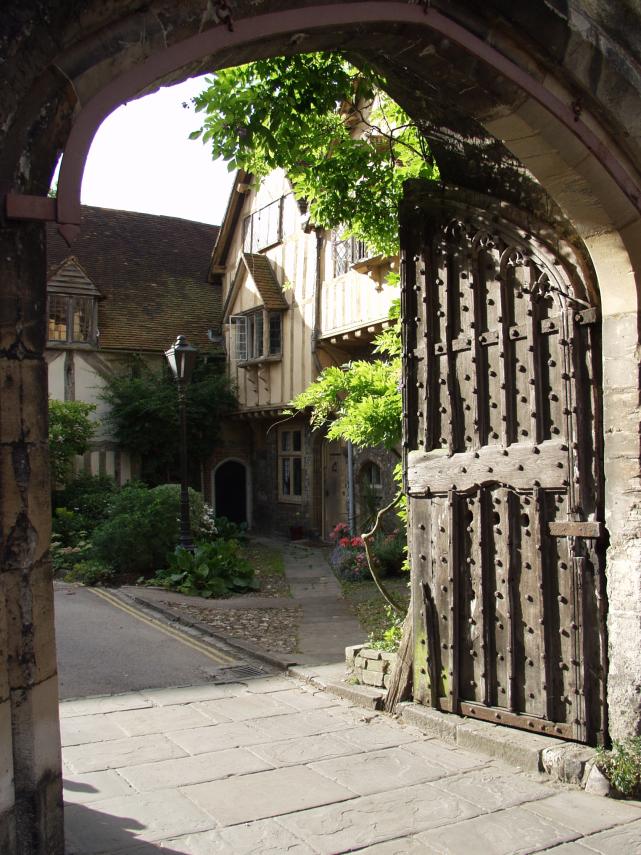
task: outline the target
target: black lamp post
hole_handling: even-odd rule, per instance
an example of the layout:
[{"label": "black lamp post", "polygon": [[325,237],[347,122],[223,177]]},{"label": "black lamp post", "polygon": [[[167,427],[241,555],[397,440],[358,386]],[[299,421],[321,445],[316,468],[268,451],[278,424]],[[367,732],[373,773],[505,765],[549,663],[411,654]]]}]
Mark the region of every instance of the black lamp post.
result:
[{"label": "black lamp post", "polygon": [[188,485],[186,399],[186,391],[192,375],[198,352],[196,348],[188,344],[185,335],[179,335],[170,349],[165,354],[173,375],[178,385],[179,415],[180,421],[180,458],[181,480],[180,505],[180,533],[179,544],[182,548],[194,551],[194,546],[191,535]]}]

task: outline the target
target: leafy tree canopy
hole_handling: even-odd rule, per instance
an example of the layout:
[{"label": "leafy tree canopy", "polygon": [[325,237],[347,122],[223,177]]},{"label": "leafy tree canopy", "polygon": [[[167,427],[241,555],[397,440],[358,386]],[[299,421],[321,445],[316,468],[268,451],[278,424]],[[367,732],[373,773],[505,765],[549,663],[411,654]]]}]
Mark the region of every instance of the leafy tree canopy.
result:
[{"label": "leafy tree canopy", "polygon": [[[141,457],[143,464],[143,475],[152,483],[163,482],[177,469],[179,454],[179,419],[177,385],[167,370],[153,371],[142,363],[136,365],[136,371],[109,377],[102,394],[110,409],[107,419],[119,444]],[[194,463],[202,463],[216,446],[221,418],[236,407],[236,399],[225,374],[216,367],[201,360],[197,363],[187,394],[187,423],[189,458]]]},{"label": "leafy tree canopy", "polygon": [[435,179],[438,174],[424,136],[404,111],[384,91],[384,80],[371,69],[357,69],[337,53],[316,53],[258,61],[222,71],[207,79],[208,88],[195,99],[196,110],[204,114],[202,127],[190,135],[212,145],[212,157],[228,160],[230,170],[242,168],[260,179],[277,167],[285,169],[297,198],[307,200],[312,221],[324,228],[346,227],[349,233],[366,241],[376,251],[392,255],[398,251],[397,208],[406,178]]},{"label": "leafy tree canopy", "polygon": [[49,426],[48,435],[52,485],[63,484],[73,475],[73,465],[76,456],[84,454],[87,450],[91,439],[97,426],[97,422],[91,420],[90,415],[96,409],[95,405],[80,401],[61,401],[49,398]]},{"label": "leafy tree canopy", "polygon": [[369,447],[381,444],[392,451],[401,439],[401,420],[402,406],[399,386],[401,369],[400,356],[401,347],[400,342],[399,300],[393,304],[391,315],[396,323],[375,339],[375,352],[380,358],[373,361],[357,360],[340,367],[333,366],[326,368],[315,382],[293,400],[292,405],[296,410],[311,409],[311,423],[316,428],[326,427],[328,438],[349,440],[359,447]]}]

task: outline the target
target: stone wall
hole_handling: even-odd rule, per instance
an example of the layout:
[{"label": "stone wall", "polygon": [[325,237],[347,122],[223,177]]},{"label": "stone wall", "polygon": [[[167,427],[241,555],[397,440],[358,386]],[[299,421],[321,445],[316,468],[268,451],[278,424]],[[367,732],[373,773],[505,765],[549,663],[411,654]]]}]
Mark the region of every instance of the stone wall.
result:
[{"label": "stone wall", "polygon": [[314,464],[314,446],[315,438],[308,425],[300,422],[292,423],[293,428],[303,430],[302,443],[302,469],[303,477],[301,501],[283,501],[279,499],[278,486],[278,433],[275,427],[267,433],[270,424],[262,422],[254,429],[254,444],[252,458],[253,528],[260,533],[273,533],[290,537],[290,528],[301,528],[304,536],[315,536],[319,534],[314,511],[314,480],[321,477],[320,470],[316,471]]},{"label": "stone wall", "polygon": [[346,657],[347,679],[371,687],[384,689],[388,688],[397,655],[389,652],[373,649],[365,645],[357,645],[346,648]]}]

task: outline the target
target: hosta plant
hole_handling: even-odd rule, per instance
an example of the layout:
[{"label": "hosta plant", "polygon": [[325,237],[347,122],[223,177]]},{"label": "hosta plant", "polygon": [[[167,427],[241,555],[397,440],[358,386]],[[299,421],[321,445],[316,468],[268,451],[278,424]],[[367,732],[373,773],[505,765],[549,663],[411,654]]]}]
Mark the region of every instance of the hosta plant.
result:
[{"label": "hosta plant", "polygon": [[170,557],[168,567],[158,572],[152,582],[184,594],[210,598],[223,597],[235,592],[242,592],[259,589],[251,564],[240,555],[238,542],[233,540],[218,540],[211,542],[204,542],[197,545],[194,552],[178,547]]}]

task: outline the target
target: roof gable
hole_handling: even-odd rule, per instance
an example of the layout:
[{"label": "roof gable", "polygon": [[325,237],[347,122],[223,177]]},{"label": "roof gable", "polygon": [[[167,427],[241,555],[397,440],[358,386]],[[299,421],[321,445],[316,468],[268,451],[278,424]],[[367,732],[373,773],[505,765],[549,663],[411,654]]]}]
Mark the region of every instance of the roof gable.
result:
[{"label": "roof gable", "polygon": [[275,274],[274,270],[268,257],[262,254],[253,254],[243,253],[242,259],[262,298],[266,308],[270,310],[283,310],[288,308],[288,304]]},{"label": "roof gable", "polygon": [[251,277],[266,309],[272,311],[280,311],[288,309],[289,305],[269,259],[266,255],[243,253],[239,261],[230,290],[226,299],[223,311],[223,319],[226,320],[229,314],[246,276]]},{"label": "roof gable", "polygon": [[47,291],[54,293],[72,294],[102,298],[102,294],[75,256],[69,256],[55,269],[48,279],[47,284]]},{"label": "roof gable", "polygon": [[74,245],[74,256],[70,257],[68,248],[60,237],[54,224],[48,224],[47,236],[48,280],[53,280],[66,264],[76,264],[76,276],[84,275],[100,292],[105,301],[99,305],[100,348],[161,353],[182,333],[202,351],[211,352],[217,349],[208,336],[208,329],[219,330],[222,303],[220,286],[209,281],[209,265],[212,247],[218,231],[216,226],[170,217],[82,205],[82,229]]}]

